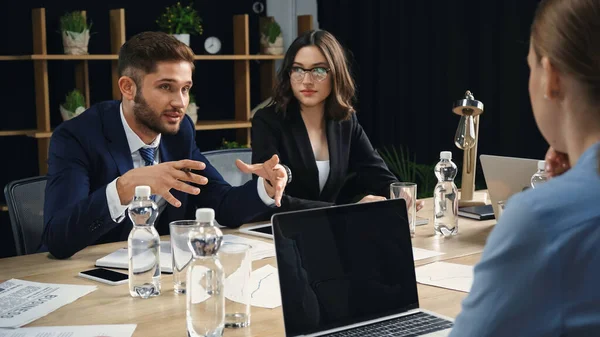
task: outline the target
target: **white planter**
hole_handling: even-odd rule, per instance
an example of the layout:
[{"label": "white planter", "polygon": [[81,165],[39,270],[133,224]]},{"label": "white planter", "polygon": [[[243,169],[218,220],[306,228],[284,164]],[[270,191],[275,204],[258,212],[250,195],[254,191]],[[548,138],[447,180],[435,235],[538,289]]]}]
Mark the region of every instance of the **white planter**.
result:
[{"label": "white planter", "polygon": [[261,39],[260,41],[263,49],[263,53],[265,54],[274,55],[282,55],[284,52],[283,39],[282,35],[281,35],[276,38],[274,43],[270,43],[267,36],[263,35],[261,35]]},{"label": "white planter", "polygon": [[196,124],[198,117],[198,113],[197,115],[198,108],[196,104],[197,103],[190,103],[187,108],[186,113],[192,120],[194,124]]},{"label": "white planter", "polygon": [[85,111],[85,107],[80,106],[73,112],[66,109],[61,105],[60,106],[60,110],[63,121],[66,121],[72,118],[76,117]]},{"label": "white planter", "polygon": [[89,29],[81,33],[78,33],[67,31],[62,32],[63,45],[65,54],[77,55],[81,55],[88,54],[88,45],[90,36],[89,35]]},{"label": "white planter", "polygon": [[190,46],[190,34],[172,34],[174,37],[188,46]]}]

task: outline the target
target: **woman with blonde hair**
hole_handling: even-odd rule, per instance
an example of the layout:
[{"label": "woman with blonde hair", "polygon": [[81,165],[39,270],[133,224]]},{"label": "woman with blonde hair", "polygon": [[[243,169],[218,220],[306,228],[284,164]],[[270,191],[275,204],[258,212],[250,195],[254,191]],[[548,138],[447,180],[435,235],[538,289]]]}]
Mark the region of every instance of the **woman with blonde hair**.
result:
[{"label": "woman with blonde hair", "polygon": [[456,321],[451,336],[600,336],[600,205],[600,0],[542,0],[539,5],[531,29],[530,48],[527,60],[530,69],[529,88],[531,102],[536,123],[550,146],[549,154],[556,174],[562,173],[539,187],[519,194],[510,199],[503,214],[488,240],[480,261],[475,269],[473,286]]}]

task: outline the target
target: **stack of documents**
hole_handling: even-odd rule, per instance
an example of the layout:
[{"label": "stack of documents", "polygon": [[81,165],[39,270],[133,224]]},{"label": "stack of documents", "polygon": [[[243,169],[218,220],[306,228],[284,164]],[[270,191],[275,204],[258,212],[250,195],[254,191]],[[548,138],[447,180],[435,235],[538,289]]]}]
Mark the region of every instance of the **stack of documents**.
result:
[{"label": "stack of documents", "polygon": [[0,284],[0,328],[17,328],[22,326],[46,315],[65,305],[70,303],[85,295],[86,295],[97,289],[97,286],[70,285],[42,283],[12,279]]},{"label": "stack of documents", "polygon": [[[223,236],[223,242],[238,243],[244,243],[251,246],[251,253],[253,261],[275,256],[275,249],[273,243],[269,243],[258,240],[250,239],[238,236],[228,234]],[[96,266],[110,268],[125,269],[129,268],[128,252],[127,248],[121,248],[97,260],[96,261]],[[160,260],[161,272],[172,273],[172,257],[170,241],[160,241]],[[149,270],[154,262],[154,256],[149,251],[146,259],[147,263],[138,265],[139,270]]]},{"label": "stack of documents", "polygon": [[122,337],[131,337],[136,327],[136,324],[125,324],[123,325],[100,325],[78,326],[63,326],[41,327],[37,327],[13,329],[0,329],[0,337],[95,337],[99,336]]}]

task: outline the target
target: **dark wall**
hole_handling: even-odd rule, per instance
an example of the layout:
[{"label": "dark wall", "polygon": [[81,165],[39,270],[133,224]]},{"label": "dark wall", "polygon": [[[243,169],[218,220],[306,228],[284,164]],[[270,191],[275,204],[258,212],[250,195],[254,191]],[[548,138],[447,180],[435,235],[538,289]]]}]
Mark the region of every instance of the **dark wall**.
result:
[{"label": "dark wall", "polygon": [[[135,0],[85,2],[72,0],[48,1],[23,0],[19,1],[1,1],[0,28],[1,33],[0,55],[20,55],[33,53],[31,9],[41,7],[46,8],[47,47],[49,54],[63,54],[62,41],[59,32],[59,17],[67,11],[86,10],[88,18],[92,23],[92,34],[89,46],[89,54],[110,54],[110,39],[109,10],[119,8],[125,8],[126,39],[145,30],[158,30],[155,21],[165,7],[176,3],[176,0],[155,2]],[[0,99],[3,103],[2,116],[0,120],[0,130],[36,129],[33,62],[29,61],[0,61]],[[191,37],[191,46],[196,54],[204,54],[203,42],[208,36],[217,36],[222,42],[222,54],[233,54],[233,14],[248,14],[250,19],[250,53],[259,53],[258,18],[267,14],[266,10],[259,14],[253,11],[252,6],[256,1],[266,6],[266,0],[243,0],[209,1],[195,1],[194,7],[204,19],[204,35]],[[234,119],[234,78],[232,61],[198,61],[196,65],[193,91],[199,104],[199,119]],[[2,189],[9,181],[38,175],[37,144],[35,139],[24,136],[0,137],[0,147],[4,159],[0,165],[0,185]],[[51,125],[55,128],[61,121],[59,107],[68,91],[75,87],[75,61],[49,61],[48,70],[49,80]],[[89,61],[91,103],[112,99],[111,61]],[[235,130],[197,132],[198,145],[202,151],[215,149],[221,146],[222,139],[235,140]],[[12,255],[14,251],[4,243],[12,243],[8,213],[4,212],[0,214],[0,257]],[[260,103],[259,62],[254,60],[251,64],[251,107]],[[3,193],[0,202],[4,203]]]},{"label": "dark wall", "polygon": [[[348,0],[318,1],[319,28],[331,31],[354,55],[353,68],[359,88],[358,117],[375,146],[405,145],[417,156],[417,162],[429,164],[437,162],[440,150],[452,150],[457,163],[462,163],[462,151],[454,146],[453,139],[460,117],[452,113],[452,104],[469,90],[486,106],[481,121],[478,154],[492,154],[542,159],[548,147],[537,128],[532,114],[527,87],[529,71],[526,63],[530,26],[538,0],[463,0],[443,1],[431,0],[409,1],[386,0],[376,1]],[[478,176],[480,183],[483,176],[479,169]]]}]

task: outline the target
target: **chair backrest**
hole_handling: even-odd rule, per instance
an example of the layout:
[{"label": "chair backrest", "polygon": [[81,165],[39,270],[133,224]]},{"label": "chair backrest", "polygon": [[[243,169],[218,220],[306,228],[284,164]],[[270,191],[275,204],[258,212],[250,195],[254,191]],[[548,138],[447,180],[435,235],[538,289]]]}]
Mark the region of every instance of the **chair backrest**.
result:
[{"label": "chair backrest", "polygon": [[252,157],[252,150],[249,148],[243,148],[239,149],[230,149],[218,150],[203,152],[203,154],[230,185],[235,186],[240,186],[252,179],[252,175],[243,173],[238,169],[235,163],[236,159],[240,159],[246,163],[251,163]]},{"label": "chair backrest", "polygon": [[38,249],[41,243],[44,225],[44,220],[43,213],[45,196],[46,176],[40,176],[13,181],[6,185],[4,191],[10,217],[17,255],[23,255],[35,253]]}]

